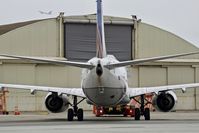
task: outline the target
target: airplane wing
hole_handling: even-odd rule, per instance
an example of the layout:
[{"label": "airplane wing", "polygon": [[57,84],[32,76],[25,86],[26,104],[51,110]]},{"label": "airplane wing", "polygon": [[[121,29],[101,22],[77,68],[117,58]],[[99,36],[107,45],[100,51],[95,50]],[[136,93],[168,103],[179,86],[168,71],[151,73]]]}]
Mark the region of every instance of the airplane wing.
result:
[{"label": "airplane wing", "polygon": [[154,87],[149,87],[133,88],[129,88],[129,92],[128,93],[130,98],[131,98],[145,94],[153,93],[158,94],[159,92],[163,92],[168,91],[181,89],[183,93],[184,92],[185,92],[187,88],[192,88],[199,87],[199,83],[194,83],[190,84],[186,84],[176,85],[160,86]]},{"label": "airplane wing", "polygon": [[109,69],[113,69],[118,67],[122,67],[130,65],[134,65],[142,63],[149,62],[153,61],[166,59],[179,57],[184,56],[190,55],[199,54],[199,50],[198,52],[194,52],[188,53],[179,54],[164,56],[155,57],[149,58],[139,59],[127,61],[120,62],[106,65],[104,66]]},{"label": "airplane wing", "polygon": [[42,62],[49,63],[57,65],[64,65],[73,66],[77,67],[90,69],[94,68],[94,66],[88,63],[78,62],[66,61],[62,61],[58,60],[48,59],[36,57],[22,56],[12,55],[4,54],[0,54],[0,56],[7,57],[22,59],[27,60],[34,61],[38,61]]},{"label": "airplane wing", "polygon": [[14,84],[0,84],[0,88],[5,87],[5,88],[18,89],[30,90],[31,95],[32,94],[35,94],[36,91],[52,92],[55,92],[59,94],[64,94],[76,96],[84,98],[86,98],[86,97],[83,92],[82,88],[69,88],[53,87],[37,86],[24,85]]}]

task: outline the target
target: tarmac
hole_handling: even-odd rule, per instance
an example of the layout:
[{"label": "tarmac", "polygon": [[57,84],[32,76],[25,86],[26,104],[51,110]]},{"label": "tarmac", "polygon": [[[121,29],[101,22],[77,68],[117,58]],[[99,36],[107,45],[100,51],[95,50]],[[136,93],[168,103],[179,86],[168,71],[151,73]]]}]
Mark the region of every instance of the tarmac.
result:
[{"label": "tarmac", "polygon": [[128,117],[116,116],[112,116],[96,117],[89,111],[85,112],[84,121],[79,122],[75,118],[75,120],[71,122],[67,121],[66,117],[66,113],[55,114],[37,113],[23,113],[17,116],[13,115],[0,115],[0,133],[169,133],[167,132],[174,133],[199,133],[199,112],[189,112],[191,111],[182,112],[182,111],[166,113],[154,112],[151,113],[151,121],[146,121],[142,119],[139,121],[135,121],[134,118]]}]

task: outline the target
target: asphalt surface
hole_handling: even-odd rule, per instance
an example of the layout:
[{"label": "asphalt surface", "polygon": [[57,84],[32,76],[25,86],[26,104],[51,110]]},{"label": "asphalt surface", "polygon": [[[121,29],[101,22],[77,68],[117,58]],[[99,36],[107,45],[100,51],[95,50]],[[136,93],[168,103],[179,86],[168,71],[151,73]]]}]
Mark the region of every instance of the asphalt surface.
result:
[{"label": "asphalt surface", "polygon": [[199,112],[181,112],[159,113],[155,112],[151,113],[151,121],[146,121],[142,119],[139,121],[135,121],[134,118],[128,117],[116,116],[112,116],[96,117],[90,112],[86,112],[84,121],[80,122],[75,119],[75,120],[71,122],[67,121],[65,113],[58,114],[54,114],[34,113],[21,113],[23,114],[18,116],[12,115],[4,116],[0,116],[0,133],[92,133],[144,133],[142,132],[149,133],[169,133],[167,132],[176,133],[199,133]]}]

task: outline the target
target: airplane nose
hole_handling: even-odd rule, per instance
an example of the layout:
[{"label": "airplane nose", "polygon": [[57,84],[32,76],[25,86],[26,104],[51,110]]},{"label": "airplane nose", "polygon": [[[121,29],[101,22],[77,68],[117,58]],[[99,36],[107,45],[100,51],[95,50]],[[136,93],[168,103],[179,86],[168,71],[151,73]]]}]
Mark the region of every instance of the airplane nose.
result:
[{"label": "airplane nose", "polygon": [[100,63],[99,63],[96,68],[96,74],[100,77],[103,73],[103,69]]}]

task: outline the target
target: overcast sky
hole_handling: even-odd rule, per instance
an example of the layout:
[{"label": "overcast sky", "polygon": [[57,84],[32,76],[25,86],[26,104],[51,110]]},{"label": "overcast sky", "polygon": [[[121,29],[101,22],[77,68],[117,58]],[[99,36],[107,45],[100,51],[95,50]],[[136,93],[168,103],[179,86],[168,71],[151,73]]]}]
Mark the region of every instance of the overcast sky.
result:
[{"label": "overcast sky", "polygon": [[[164,29],[173,33],[198,46],[199,48],[199,0],[103,0],[104,12],[105,15],[109,15],[122,17],[126,17],[130,18],[132,14],[133,15],[137,15],[137,17],[142,19],[143,22],[151,24]],[[79,15],[96,13],[96,0],[0,0],[0,25],[18,22],[36,19],[46,18],[51,17],[55,17],[61,12],[65,12],[65,16],[70,15]],[[39,13],[39,11],[47,12],[52,11],[52,15],[48,15]]]}]

